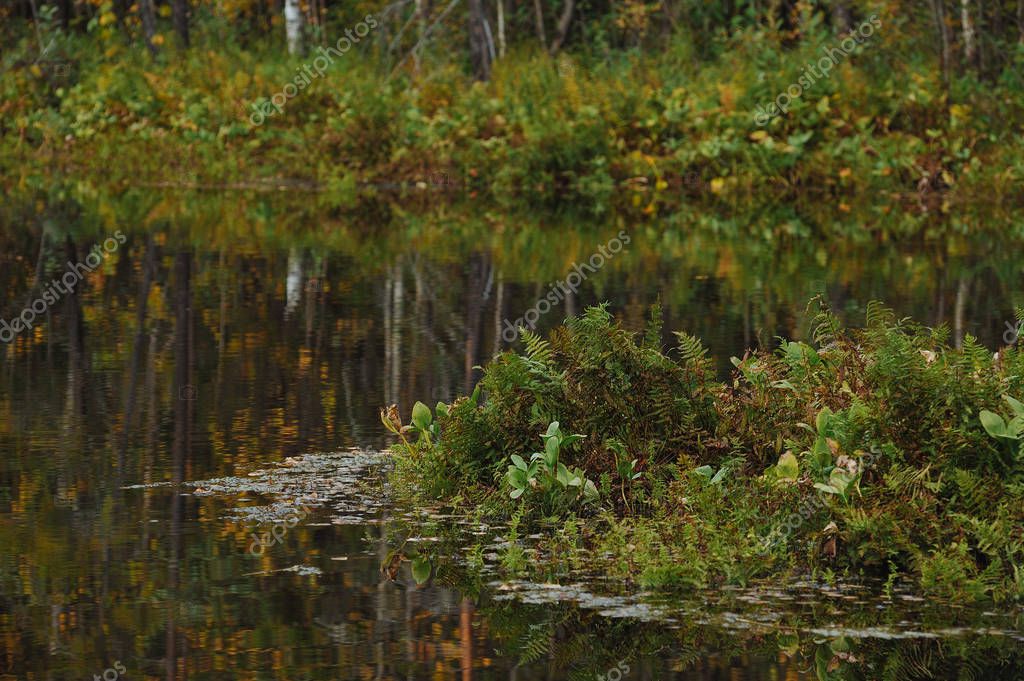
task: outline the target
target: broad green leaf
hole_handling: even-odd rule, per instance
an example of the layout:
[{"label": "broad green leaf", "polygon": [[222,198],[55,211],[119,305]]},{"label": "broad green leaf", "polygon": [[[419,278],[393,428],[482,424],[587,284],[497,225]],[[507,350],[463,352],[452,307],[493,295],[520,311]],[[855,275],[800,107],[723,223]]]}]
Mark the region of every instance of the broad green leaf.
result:
[{"label": "broad green leaf", "polygon": [[1003,398],[1010,406],[1016,416],[1020,417],[1024,416],[1024,404],[1019,401],[1008,395],[1004,395]]},{"label": "broad green leaf", "polygon": [[828,407],[824,407],[816,416],[816,428],[818,433],[821,434],[827,429],[831,421],[832,413]]},{"label": "broad green leaf", "polygon": [[442,402],[438,401],[435,408],[435,412],[438,417],[447,417],[449,409],[448,405]]},{"label": "broad green leaf", "polygon": [[714,485],[720,483],[728,473],[728,469],[724,467],[718,470],[714,477],[710,480],[710,484]]},{"label": "broad green leaf", "polygon": [[556,435],[559,428],[559,421],[554,421],[550,423],[545,435],[543,436],[546,438],[550,438]]},{"label": "broad green leaf", "polygon": [[584,497],[588,500],[594,500],[599,497],[599,493],[593,481],[588,479],[585,483],[584,488]]},{"label": "broad green leaf", "polygon": [[997,414],[983,409],[978,416],[985,430],[990,436],[999,438],[1007,436],[1007,431],[1006,424],[1002,417]]},{"label": "broad green leaf", "polygon": [[512,454],[510,458],[518,469],[525,471],[527,470],[527,464],[520,455]]},{"label": "broad green leaf", "polygon": [[799,478],[799,465],[798,461],[792,452],[786,452],[781,455],[775,468],[777,477],[784,480],[795,481]]},{"label": "broad green leaf", "polygon": [[429,559],[420,556],[412,560],[412,575],[417,584],[424,584],[430,577],[432,568]]},{"label": "broad green leaf", "polygon": [[693,470],[693,472],[709,480],[714,474],[714,470],[711,466],[707,465],[703,465]]},{"label": "broad green leaf", "polygon": [[826,438],[820,435],[815,442],[812,452],[814,465],[819,469],[827,467],[832,464],[832,453]]},{"label": "broad green leaf", "polygon": [[412,412],[412,422],[415,427],[420,430],[426,430],[432,421],[432,416],[429,408],[421,402],[417,401],[414,405]]},{"label": "broad green leaf", "polygon": [[840,494],[845,495],[846,491],[853,479],[853,477],[847,472],[837,468],[832,470],[830,476],[829,485],[838,491]]},{"label": "broad green leaf", "polygon": [[827,493],[832,494],[839,494],[839,490],[832,486],[821,483],[814,483],[815,488]]},{"label": "broad green leaf", "polygon": [[1024,416],[1015,416],[1007,425],[1007,436],[1018,440],[1022,432],[1024,432]]}]

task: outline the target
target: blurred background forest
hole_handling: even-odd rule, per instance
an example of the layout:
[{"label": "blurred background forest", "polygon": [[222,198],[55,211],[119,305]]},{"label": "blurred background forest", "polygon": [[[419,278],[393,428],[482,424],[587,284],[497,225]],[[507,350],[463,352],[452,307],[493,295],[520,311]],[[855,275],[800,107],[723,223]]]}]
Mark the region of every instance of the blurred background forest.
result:
[{"label": "blurred background forest", "polygon": [[[104,183],[161,186],[283,186],[324,189],[342,206],[368,186],[443,184],[501,200],[573,205],[598,214],[613,204],[654,214],[690,201],[738,201],[750,198],[825,200],[844,212],[856,196],[926,210],[945,210],[957,200],[1019,200],[1024,164],[1020,141],[1024,104],[1024,0],[680,0],[607,2],[588,0],[420,0],[337,2],[327,0],[13,0],[0,9],[3,52],[0,67],[0,173],[19,186],[44,186],[53,175],[94,176]],[[877,29],[822,77],[805,80],[810,67],[870,22]],[[757,114],[795,86],[798,92],[785,112],[759,122]]]}]

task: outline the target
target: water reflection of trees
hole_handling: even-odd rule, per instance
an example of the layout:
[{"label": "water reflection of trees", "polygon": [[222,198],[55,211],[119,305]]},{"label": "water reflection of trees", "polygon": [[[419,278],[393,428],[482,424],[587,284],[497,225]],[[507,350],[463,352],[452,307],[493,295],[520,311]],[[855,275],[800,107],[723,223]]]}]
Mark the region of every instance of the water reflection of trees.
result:
[{"label": "water reflection of trees", "polygon": [[[387,444],[375,414],[380,404],[447,400],[471,387],[476,367],[502,348],[502,319],[520,317],[549,286],[621,227],[515,223],[502,217],[396,215],[378,227],[347,218],[314,219],[248,199],[182,215],[137,198],[112,207],[53,203],[0,229],[2,313],[9,320],[39,286],[119,227],[130,240],[101,268],[46,313],[45,323],[0,350],[0,448],[8,463],[0,503],[18,522],[0,525],[0,540],[20,561],[4,568],[3,608],[22,625],[1,624],[9,652],[26,669],[45,670],[48,651],[102,650],[111,660],[90,662],[82,673],[94,673],[137,648],[173,679],[189,662],[169,663],[203,647],[207,628],[227,638],[244,624],[274,643],[289,639],[289,603],[257,601],[256,585],[224,594],[216,575],[244,573],[251,568],[233,548],[246,542],[245,529],[224,524],[215,532],[187,536],[190,524],[212,513],[208,505],[161,488],[125,492],[122,484],[170,482],[234,473],[311,450]],[[662,301],[667,332],[683,327],[707,339],[722,367],[745,347],[783,335],[800,337],[806,328],[804,305],[811,295],[824,292],[838,311],[854,320],[869,299],[882,298],[902,313],[998,344],[1014,305],[1023,303],[1022,265],[1013,248],[990,240],[972,242],[956,235],[900,248],[870,240],[823,244],[807,238],[749,238],[736,220],[710,224],[634,225],[632,245],[540,322],[545,329],[586,306],[606,299],[631,328],[642,328],[652,302]],[[438,649],[461,640],[466,618],[486,625],[511,654],[541,623],[564,650],[613,650],[616,633],[591,614],[462,600],[461,585],[445,592],[447,619]],[[414,589],[399,593],[371,573],[360,582],[368,594],[339,602],[368,620],[406,618],[405,637],[378,639],[405,651],[430,619],[416,620],[431,597]],[[942,659],[923,642],[920,651],[900,653]],[[488,655],[478,634],[469,655]],[[315,604],[293,605],[311,620]],[[592,655],[596,674],[608,660]],[[320,551],[311,534],[304,548]]]}]

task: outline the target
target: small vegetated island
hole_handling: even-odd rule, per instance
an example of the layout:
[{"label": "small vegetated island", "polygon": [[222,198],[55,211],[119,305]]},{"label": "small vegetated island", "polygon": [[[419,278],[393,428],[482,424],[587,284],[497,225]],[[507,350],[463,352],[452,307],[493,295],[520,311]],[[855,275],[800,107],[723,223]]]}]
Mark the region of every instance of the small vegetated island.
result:
[{"label": "small vegetated island", "polygon": [[499,354],[486,367],[474,394],[431,408],[417,402],[406,426],[395,407],[382,410],[382,420],[401,440],[394,447],[396,488],[422,499],[467,505],[488,518],[503,519],[552,539],[568,526],[582,535],[590,567],[646,587],[694,588],[811,576],[826,580],[871,580],[887,589],[899,581],[931,596],[960,601],[1009,602],[1024,595],[1024,356],[1012,345],[994,353],[968,336],[959,348],[951,346],[945,327],[931,328],[897,317],[881,304],[871,304],[863,328],[847,329],[825,306],[815,315],[810,342],[781,340],[776,349],[745,353],[727,382],[718,380],[700,340],[679,332],[677,346],[663,352],[660,313],[655,309],[645,333],[627,331],[603,306],[590,308],[544,338],[524,333],[524,351]]}]

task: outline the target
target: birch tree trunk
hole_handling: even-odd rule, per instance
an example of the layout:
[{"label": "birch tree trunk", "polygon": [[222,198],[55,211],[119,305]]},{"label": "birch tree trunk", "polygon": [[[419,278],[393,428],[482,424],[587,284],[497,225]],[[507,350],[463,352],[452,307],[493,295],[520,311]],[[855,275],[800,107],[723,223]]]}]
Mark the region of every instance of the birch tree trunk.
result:
[{"label": "birch tree trunk", "polygon": [[289,54],[294,55],[300,55],[304,53],[303,34],[303,17],[300,6],[299,0],[285,0],[284,12],[287,41]]},{"label": "birch tree trunk", "polygon": [[973,21],[971,17],[970,4],[970,0],[961,0],[961,22],[964,44],[964,53],[965,65],[969,68],[977,68],[977,49],[976,34]]}]

